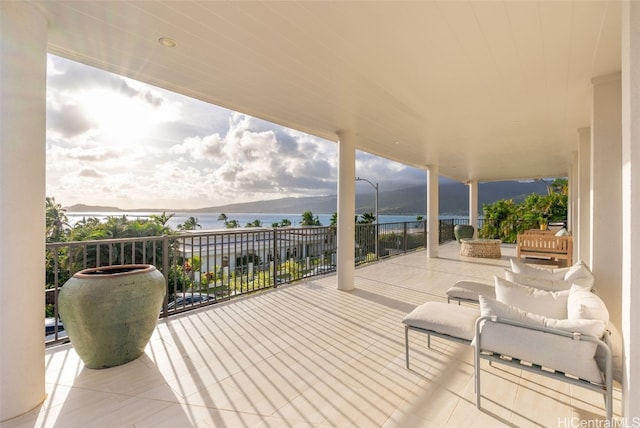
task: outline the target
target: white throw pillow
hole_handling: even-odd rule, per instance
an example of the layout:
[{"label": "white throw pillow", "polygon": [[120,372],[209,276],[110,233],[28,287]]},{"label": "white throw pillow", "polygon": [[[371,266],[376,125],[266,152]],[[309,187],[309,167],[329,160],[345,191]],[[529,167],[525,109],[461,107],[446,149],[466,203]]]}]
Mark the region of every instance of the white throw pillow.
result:
[{"label": "white throw pillow", "polygon": [[578,333],[598,337],[602,337],[605,331],[606,323],[600,320],[590,319],[556,319],[525,311],[520,308],[509,305],[492,298],[484,295],[479,295],[481,316],[497,316],[497,317],[521,322],[532,326],[552,328],[573,333]]},{"label": "white throw pillow", "polygon": [[575,283],[578,279],[583,286],[588,284],[581,281],[590,280],[591,284],[591,287],[593,287],[594,277],[588,266],[582,261],[578,261],[578,262],[569,268],[565,275],[563,279]]},{"label": "white throw pillow", "polygon": [[515,283],[532,287],[543,290],[552,291],[556,291],[567,290],[571,288],[572,282],[561,279],[550,279],[539,277],[531,276],[521,273],[516,273],[509,270],[505,270],[505,279]]},{"label": "white throw pillow", "polygon": [[567,230],[567,229],[563,227],[555,233],[556,238],[557,237],[570,236],[570,234]]},{"label": "white throw pillow", "polygon": [[515,283],[499,277],[494,276],[496,299],[501,302],[521,309],[528,312],[552,318],[563,319],[567,319],[567,302],[569,294],[569,290],[557,291],[548,291]]},{"label": "white throw pillow", "polygon": [[601,320],[607,322],[609,319],[609,313],[605,303],[594,293],[575,283],[570,290],[567,302],[567,317],[570,319],[590,319]]},{"label": "white throw pillow", "polygon": [[[593,342],[575,340],[571,337],[562,336],[494,322],[485,322],[481,327],[480,335],[476,337],[474,346],[479,346],[482,350],[495,352],[525,361],[564,372],[597,383],[602,383],[602,376],[595,357],[597,345]],[[556,320],[529,313],[499,302],[481,294],[480,299],[481,316],[495,316],[505,319],[515,320],[533,326],[553,328],[569,332],[574,332],[598,337],[602,337],[605,327],[604,322],[597,320]]]},{"label": "white throw pillow", "polygon": [[537,267],[528,265],[517,260],[518,259],[510,259],[511,269],[515,273],[524,274],[528,276],[549,279],[564,280],[566,274],[569,270],[569,268],[565,268],[553,269]]}]

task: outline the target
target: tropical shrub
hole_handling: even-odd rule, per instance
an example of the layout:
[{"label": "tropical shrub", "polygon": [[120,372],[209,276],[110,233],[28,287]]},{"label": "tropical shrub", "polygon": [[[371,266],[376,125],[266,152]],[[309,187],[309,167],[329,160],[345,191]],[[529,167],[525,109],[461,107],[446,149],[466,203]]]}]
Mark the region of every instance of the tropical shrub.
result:
[{"label": "tropical shrub", "polygon": [[517,204],[511,199],[503,199],[491,204],[483,204],[484,223],[479,235],[483,238],[500,239],[506,243],[516,243],[517,235],[528,229],[538,228],[541,223],[554,222],[566,222],[568,201],[566,179],[556,179],[552,184],[547,186],[548,191],[547,195],[534,194],[528,195],[522,203]]}]

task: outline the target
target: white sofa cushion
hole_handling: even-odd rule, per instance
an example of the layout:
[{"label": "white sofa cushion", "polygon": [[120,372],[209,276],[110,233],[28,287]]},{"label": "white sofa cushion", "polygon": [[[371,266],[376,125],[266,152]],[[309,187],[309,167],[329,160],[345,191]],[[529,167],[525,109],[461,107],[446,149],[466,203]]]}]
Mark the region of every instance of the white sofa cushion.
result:
[{"label": "white sofa cushion", "polygon": [[440,302],[427,302],[417,307],[411,312],[404,317],[403,321],[406,325],[436,332],[467,340],[472,340],[475,335],[475,323],[479,316],[479,310],[475,307],[452,305]]},{"label": "white sofa cushion", "polygon": [[476,282],[474,281],[460,280],[447,290],[446,294],[451,299],[463,299],[467,300],[478,301],[478,295],[483,294],[491,297],[495,297],[495,289],[493,285]]},{"label": "white sofa cushion", "polygon": [[495,289],[496,299],[501,302],[521,309],[525,311],[551,318],[560,319],[567,319],[567,303],[570,290],[556,291],[548,291],[514,283],[505,279],[495,276]]},{"label": "white sofa cushion", "polygon": [[555,279],[532,276],[522,273],[517,273],[510,270],[505,270],[505,279],[518,284],[525,285],[543,290],[552,291],[556,291],[567,290],[571,288],[572,282],[561,279]]},{"label": "white sofa cushion", "polygon": [[609,321],[609,313],[605,304],[599,296],[577,284],[574,284],[571,288],[568,296],[567,305],[567,316],[571,319],[592,319],[601,320],[606,322]]},{"label": "white sofa cushion", "polygon": [[[575,340],[570,337],[561,336],[504,324],[489,322],[485,322],[481,327],[480,338],[476,338],[476,347],[480,343],[481,350],[494,352],[506,355],[570,374],[589,381],[602,384],[602,376],[596,360],[595,355],[597,345],[592,342]],[[570,332],[574,332],[598,337],[602,337],[605,327],[604,322],[597,320],[564,320],[552,319],[525,311],[500,302],[487,296],[480,295],[480,308],[482,316],[495,316],[521,322],[532,326],[552,328]]]},{"label": "white sofa cushion", "polygon": [[523,274],[532,277],[542,278],[547,279],[564,280],[566,274],[570,268],[562,268],[554,269],[538,267],[532,266],[521,262],[516,259],[510,259],[511,271],[515,273]]}]

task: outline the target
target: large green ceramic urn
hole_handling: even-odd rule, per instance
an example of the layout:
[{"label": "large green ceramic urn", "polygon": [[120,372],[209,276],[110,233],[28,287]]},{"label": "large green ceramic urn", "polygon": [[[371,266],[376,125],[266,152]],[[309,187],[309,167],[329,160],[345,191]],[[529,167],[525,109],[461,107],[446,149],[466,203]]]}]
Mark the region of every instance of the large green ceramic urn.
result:
[{"label": "large green ceramic urn", "polygon": [[459,224],[454,226],[454,236],[459,243],[461,239],[469,239],[473,238],[475,230],[473,226],[464,224]]},{"label": "large green ceramic urn", "polygon": [[133,265],[119,265],[88,269],[78,272],[63,285],[58,297],[59,312],[71,342],[79,356],[88,368],[106,368],[121,365],[136,359],[141,356],[156,326],[165,294],[165,284],[164,277],[153,265],[135,264]]}]

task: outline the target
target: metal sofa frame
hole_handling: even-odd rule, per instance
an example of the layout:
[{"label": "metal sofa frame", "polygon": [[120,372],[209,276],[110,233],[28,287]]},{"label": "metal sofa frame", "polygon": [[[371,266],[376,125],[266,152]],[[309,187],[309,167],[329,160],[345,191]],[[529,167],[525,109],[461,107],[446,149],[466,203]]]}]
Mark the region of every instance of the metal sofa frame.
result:
[{"label": "metal sofa frame", "polygon": [[[502,364],[538,374],[547,377],[565,382],[591,390],[602,393],[605,401],[606,419],[611,424],[613,423],[612,416],[612,358],[608,340],[608,332],[604,334],[604,341],[596,337],[577,333],[572,333],[561,330],[535,326],[493,316],[482,316],[476,322],[476,331],[475,356],[474,361],[475,375],[476,406],[479,410],[481,406],[480,371],[480,363],[481,359],[488,360],[490,364],[495,363]],[[529,362],[503,355],[482,347],[482,325],[486,322],[499,323],[541,332],[563,336],[575,340],[594,342],[599,347],[605,351],[605,363],[604,382],[600,384],[570,376],[563,372],[554,370],[548,367],[543,367],[530,361]]]}]

